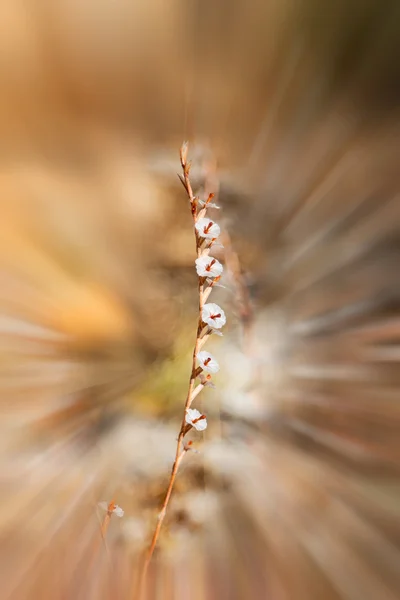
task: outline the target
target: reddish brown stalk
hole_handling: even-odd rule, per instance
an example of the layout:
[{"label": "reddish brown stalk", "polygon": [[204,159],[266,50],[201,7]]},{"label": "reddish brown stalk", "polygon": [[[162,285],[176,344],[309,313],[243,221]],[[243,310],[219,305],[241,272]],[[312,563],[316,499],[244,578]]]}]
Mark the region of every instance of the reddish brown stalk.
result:
[{"label": "reddish brown stalk", "polygon": [[111,516],[111,514],[107,512],[103,520],[101,527],[101,535],[103,539],[104,541],[105,539],[108,527],[110,522]]},{"label": "reddish brown stalk", "polygon": [[104,541],[107,531],[111,518],[112,513],[116,507],[116,503],[113,499],[108,505],[108,509],[104,517],[101,527],[101,534]]},{"label": "reddish brown stalk", "polygon": [[87,569],[88,573],[91,573],[101,544],[102,542],[104,545],[106,550],[108,551],[107,546],[106,537],[109,525],[110,525],[112,514],[116,506],[115,500],[113,500],[108,504],[106,513],[101,523],[100,530],[101,534],[101,538],[96,538],[93,549],[92,555]]},{"label": "reddish brown stalk", "polygon": [[[199,312],[196,339],[192,357],[192,361],[191,372],[180,431],[177,440],[177,444],[174,463],[172,469],[165,497],[160,511],[158,516],[158,520],[144,562],[141,574],[139,588],[139,600],[143,597],[145,589],[145,585],[148,568],[152,558],[160,533],[181,461],[189,448],[191,444],[183,445],[183,439],[186,434],[192,427],[185,422],[186,411],[190,406],[192,401],[199,391],[194,389],[196,377],[199,373],[196,367],[196,358],[201,346],[201,334],[203,329],[202,314],[203,306],[205,302],[204,293],[204,278],[199,276],[198,281],[199,303]],[[190,163],[187,162],[187,144],[183,144],[181,148],[180,155],[181,164],[183,172],[183,176],[179,175],[180,180],[185,189],[189,199],[194,225],[198,219],[203,217],[207,210],[204,208],[197,212],[197,199],[193,192],[189,176],[190,168]],[[202,240],[198,235],[196,229],[194,229],[195,235],[197,257],[201,256],[201,244]],[[205,418],[204,415],[200,418]]]}]

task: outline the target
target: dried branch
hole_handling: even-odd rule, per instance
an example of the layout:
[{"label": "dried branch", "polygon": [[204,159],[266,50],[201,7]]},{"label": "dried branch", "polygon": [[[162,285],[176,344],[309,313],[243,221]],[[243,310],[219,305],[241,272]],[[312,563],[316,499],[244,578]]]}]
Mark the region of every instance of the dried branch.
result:
[{"label": "dried branch", "polygon": [[[214,286],[214,282],[220,278],[223,268],[219,262],[208,254],[220,233],[220,228],[215,222],[206,217],[207,210],[211,205],[213,194],[209,194],[207,200],[203,201],[196,197],[193,191],[189,176],[191,163],[187,161],[188,149],[188,143],[183,143],[180,152],[180,158],[183,174],[178,176],[188,196],[194,227],[197,258],[195,262],[198,279],[199,311],[196,338],[192,358],[192,364],[187,395],[185,401],[182,421],[178,437],[174,463],[172,469],[165,497],[159,514],[158,519],[144,562],[141,574],[139,598],[144,592],[147,571],[157,543],[180,465],[186,453],[191,447],[191,442],[184,444],[184,437],[193,428],[203,432],[207,426],[207,418],[196,409],[191,409],[192,403],[206,385],[211,385],[211,374],[219,370],[218,363],[211,354],[201,349],[212,333],[221,328],[226,322],[224,311],[217,305],[212,303],[206,304],[208,298]],[[195,388],[196,378],[200,378],[200,382]]]}]

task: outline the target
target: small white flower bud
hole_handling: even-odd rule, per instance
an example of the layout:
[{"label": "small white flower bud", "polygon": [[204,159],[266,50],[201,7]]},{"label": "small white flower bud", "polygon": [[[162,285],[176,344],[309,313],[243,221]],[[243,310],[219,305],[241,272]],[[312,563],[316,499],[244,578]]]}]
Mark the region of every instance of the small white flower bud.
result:
[{"label": "small white flower bud", "polygon": [[197,354],[197,358],[199,363],[203,370],[212,373],[217,373],[219,370],[219,365],[213,355],[206,351],[202,351]]},{"label": "small white flower bud", "polygon": [[106,502],[100,502],[99,501],[98,506],[107,512],[111,513],[109,514],[114,514],[118,517],[123,517],[124,513],[124,510],[119,506],[113,502],[108,503]]},{"label": "small white flower bud", "polygon": [[220,234],[220,229],[219,225],[210,219],[206,218],[200,218],[195,225],[196,230],[201,237],[209,239],[213,239],[217,238]]},{"label": "small white flower bud", "polygon": [[225,325],[226,319],[224,311],[217,304],[213,303],[208,303],[203,306],[202,313],[202,321],[208,325],[212,328],[219,329]]},{"label": "small white flower bud", "polygon": [[222,274],[223,270],[222,264],[216,259],[212,257],[208,256],[201,256],[195,260],[197,274],[202,277],[218,277]]},{"label": "small white flower bud", "polygon": [[207,420],[205,416],[200,413],[197,409],[192,409],[188,408],[186,412],[185,420],[188,424],[193,426],[196,430],[201,431],[205,430],[207,427]]}]

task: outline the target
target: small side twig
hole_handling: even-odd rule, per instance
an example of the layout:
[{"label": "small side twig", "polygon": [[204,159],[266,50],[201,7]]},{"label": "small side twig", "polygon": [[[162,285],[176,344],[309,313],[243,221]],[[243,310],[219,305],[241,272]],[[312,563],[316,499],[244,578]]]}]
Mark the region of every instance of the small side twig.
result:
[{"label": "small side twig", "polygon": [[107,547],[106,537],[112,516],[123,517],[124,511],[121,507],[116,504],[114,500],[111,500],[111,502],[99,502],[98,505],[101,509],[105,511],[105,514],[101,522],[99,519],[101,537],[96,538],[91,560],[88,566],[88,573],[91,573],[97,557],[102,542],[107,553],[109,555],[108,545]]},{"label": "small side twig", "polygon": [[111,518],[114,513],[117,517],[121,517],[125,514],[122,508],[116,504],[114,500],[112,500],[108,503],[104,502],[99,502],[99,507],[106,511],[106,513],[101,524],[101,536],[105,542],[106,535]]},{"label": "small side twig", "polygon": [[[188,390],[184,406],[184,411],[177,442],[175,457],[166,493],[149,547],[146,554],[141,574],[139,586],[139,598],[143,593],[147,573],[160,533],[180,465],[185,455],[191,446],[191,442],[184,444],[184,437],[193,428],[202,431],[206,429],[207,423],[206,417],[197,410],[190,408],[194,400],[204,387],[211,384],[211,374],[219,370],[218,364],[212,355],[201,349],[212,333],[217,332],[226,322],[224,311],[215,303],[205,304],[216,282],[220,278],[223,268],[219,261],[210,256],[210,250],[220,234],[220,227],[210,219],[206,218],[207,209],[215,206],[212,202],[214,194],[210,194],[206,200],[201,200],[194,194],[189,176],[191,163],[187,161],[188,143],[183,143],[180,152],[180,160],[183,173],[178,176],[188,196],[193,221],[197,256],[196,263],[196,269],[198,276],[199,311],[196,338],[192,358],[192,362]],[[196,387],[196,380],[199,376],[200,382]]]}]

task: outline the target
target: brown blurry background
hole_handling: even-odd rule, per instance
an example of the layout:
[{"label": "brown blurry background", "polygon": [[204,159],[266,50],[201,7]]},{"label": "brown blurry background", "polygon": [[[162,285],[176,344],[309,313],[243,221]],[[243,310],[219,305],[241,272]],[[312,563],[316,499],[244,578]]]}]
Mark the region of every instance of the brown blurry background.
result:
[{"label": "brown blurry background", "polygon": [[[199,454],[190,454],[179,476],[150,575],[148,598],[171,600],[395,600],[400,592],[400,343],[399,60],[400,5],[398,0],[197,0],[4,0],[0,6],[0,381],[1,409],[0,600],[133,600],[141,556],[154,524],[170,471],[190,367],[197,307],[193,234],[185,195],[177,179],[179,145],[188,138],[196,188],[202,193],[219,190],[220,214],[214,214],[224,228],[226,288],[215,295],[229,317],[224,338],[212,340],[209,347],[221,363],[216,390],[205,390],[198,405],[208,414],[209,426],[204,436],[193,436]],[[101,511],[96,504],[113,499],[126,511],[123,519],[112,519],[104,546],[100,537]]]}]

